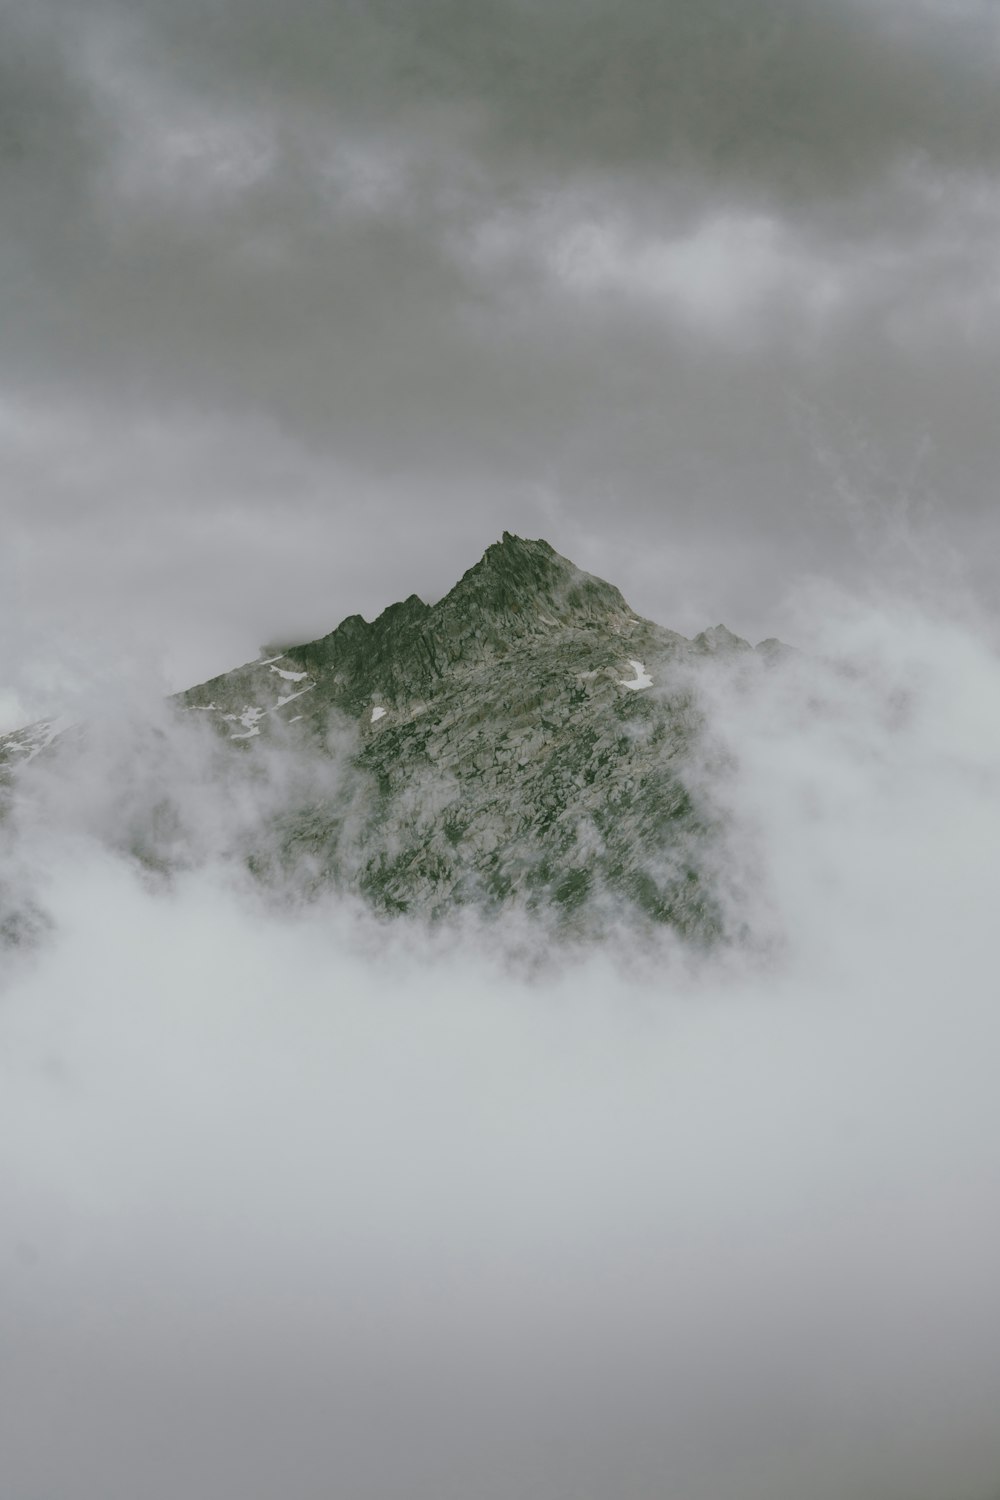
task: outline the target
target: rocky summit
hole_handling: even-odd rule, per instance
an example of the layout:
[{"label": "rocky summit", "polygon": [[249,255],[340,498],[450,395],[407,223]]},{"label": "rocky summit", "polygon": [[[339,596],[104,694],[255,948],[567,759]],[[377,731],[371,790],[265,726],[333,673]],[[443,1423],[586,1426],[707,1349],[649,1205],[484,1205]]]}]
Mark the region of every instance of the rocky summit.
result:
[{"label": "rocky summit", "polygon": [[[237,777],[289,751],[289,763],[335,765],[336,775],[288,778],[288,791],[241,836],[240,855],[261,878],[304,893],[332,887],[358,892],[380,911],[439,917],[470,904],[494,913],[512,907],[553,915],[561,926],[598,928],[624,917],[674,926],[690,937],[708,941],[726,930],[715,880],[717,819],[701,795],[707,753],[694,683],[705,658],[754,650],[720,625],[690,640],[637,615],[614,586],[577,568],[547,543],[506,534],[432,607],[413,594],[370,622],[354,615],[318,641],[266,649],[260,659],[182,693],[174,701],[180,716],[213,729]],[[0,739],[0,762],[10,771],[58,749],[58,726],[42,723]],[[756,649],[766,658],[782,648],[769,641]]]}]

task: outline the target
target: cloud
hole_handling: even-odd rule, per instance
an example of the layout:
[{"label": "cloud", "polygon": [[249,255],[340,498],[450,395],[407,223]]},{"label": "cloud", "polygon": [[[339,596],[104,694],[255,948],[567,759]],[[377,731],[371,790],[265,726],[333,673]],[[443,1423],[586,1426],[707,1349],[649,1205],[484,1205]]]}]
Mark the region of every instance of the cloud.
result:
[{"label": "cloud", "polygon": [[[131,785],[124,770],[136,757],[119,722],[63,786],[20,807],[17,858],[57,923],[40,950],[11,959],[0,1004],[0,1211],[6,1358],[14,1372],[0,1418],[7,1476],[20,1492],[166,1497],[374,1496],[692,1496],[695,1500],[987,1496],[1000,1469],[995,1274],[1000,1235],[994,1144],[997,1130],[994,899],[997,877],[1000,668],[986,622],[950,595],[892,593],[867,602],[816,585],[799,603],[806,654],[774,670],[711,664],[699,684],[719,753],[709,790],[729,821],[725,875],[759,942],[698,964],[669,948],[545,955],[529,927],[464,933],[372,924],[343,899],[281,912],[261,903],[214,853],[255,806],[194,739],[169,740]],[[201,861],[165,886],[110,849],[149,775],[160,792],[182,792]]]},{"label": "cloud", "polygon": [[472,138],[486,160],[513,158],[530,171],[662,170],[664,159],[692,159],[732,178],[811,196],[878,174],[897,154],[925,150],[943,165],[987,163],[1000,121],[991,84],[997,60],[995,18],[988,4],[924,6],[759,0],[744,6],[684,3],[665,9],[637,0],[613,7],[600,0],[580,8],[557,3],[540,10],[505,0],[470,8],[444,0],[414,10],[395,3],[322,7],[300,0],[279,21],[265,5],[170,6],[154,2],[128,11],[167,64],[219,98],[248,97],[264,102],[292,102],[320,112],[341,112],[388,132],[432,134],[447,120],[468,121]]},{"label": "cloud", "polygon": [[[9,1484],[88,1500],[468,1496],[820,1500],[986,1496],[997,1478],[995,958],[997,678],[992,621],[939,603],[941,578],[992,577],[995,473],[997,34],[989,4],[410,5],[74,4],[4,13],[0,179],[3,192],[4,712],[94,712],[141,684],[142,714],[111,713],[92,757],[21,805],[2,878],[56,923],[34,954],[11,955],[0,1007],[0,1242],[8,1383],[0,1423]],[[149,734],[155,694],[250,657],[263,639],[309,637],[412,592],[439,595],[503,528],[538,534],[619,585],[641,611],[691,632],[716,619],[769,635],[790,578],[829,569],[841,589],[804,586],[783,631],[810,649],[802,663],[752,681],[708,675],[701,686],[733,771],[709,788],[730,819],[726,888],[758,944],[706,968],[619,948],[553,969],[523,929],[500,934],[528,963],[512,967],[481,934],[386,933],[341,901],[279,913],[245,890],[222,855],[263,789],[227,784],[198,740]],[[171,796],[193,868],[158,883],[118,852],[144,824],[149,781],[124,774],[137,758]],[[944,555],[913,600],[895,587],[930,551]]]},{"label": "cloud", "polygon": [[612,575],[638,609],[693,631],[719,616],[756,637],[774,633],[773,602],[798,573],[827,570],[852,583],[869,567],[857,509],[933,508],[980,584],[989,586],[997,444],[990,382],[1000,339],[995,283],[996,26],[990,6],[764,0],[741,4],[427,4],[238,4],[47,2],[5,17],[3,150],[5,331],[0,394],[14,440],[4,459],[5,519],[23,594],[19,631],[29,637],[68,615],[87,653],[101,655],[121,621],[177,688],[252,655],[261,639],[322,633],[353,609],[373,614],[397,597],[441,594],[504,528],[545,535],[563,552]]}]

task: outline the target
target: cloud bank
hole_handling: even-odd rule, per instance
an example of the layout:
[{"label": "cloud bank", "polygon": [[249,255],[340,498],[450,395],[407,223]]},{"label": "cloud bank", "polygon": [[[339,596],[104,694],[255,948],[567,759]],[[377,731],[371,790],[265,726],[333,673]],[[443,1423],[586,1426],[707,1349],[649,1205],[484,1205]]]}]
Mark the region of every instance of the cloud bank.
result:
[{"label": "cloud bank", "polygon": [[4,868],[37,893],[55,926],[34,954],[10,953],[0,1008],[0,1205],[5,1389],[0,1421],[7,1484],[19,1493],[116,1500],[396,1497],[744,1500],[986,1500],[1000,1479],[1000,1344],[994,1275],[1000,1249],[994,921],[1000,842],[1000,669],[994,625],[971,611],[885,593],[876,603],[814,587],[801,599],[801,657],[750,677],[715,664],[700,685],[719,753],[710,793],[728,817],[726,887],[755,941],[709,960],[623,942],[576,956],[517,926],[465,933],[373,924],[341,897],[284,911],[260,901],[219,857],[208,809],[228,831],[249,811],[215,783],[212,757],[183,736],[154,768],[153,782],[191,787],[189,826],[203,829],[197,861],[166,882],[119,852],[130,748],[119,725],[59,796],[42,773],[17,810]]}]

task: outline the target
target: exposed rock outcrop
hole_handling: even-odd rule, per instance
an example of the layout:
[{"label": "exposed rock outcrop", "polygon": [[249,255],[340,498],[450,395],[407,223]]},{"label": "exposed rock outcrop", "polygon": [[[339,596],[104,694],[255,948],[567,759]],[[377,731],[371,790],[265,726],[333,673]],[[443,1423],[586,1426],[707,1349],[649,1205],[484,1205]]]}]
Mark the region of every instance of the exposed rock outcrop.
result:
[{"label": "exposed rock outcrop", "polygon": [[[370,622],[354,615],[316,642],[263,652],[262,658],[178,695],[177,708],[210,724],[240,760],[267,745],[318,758],[339,754],[340,773],[319,790],[309,779],[252,829],[243,852],[257,873],[307,891],[331,884],[360,892],[380,910],[438,916],[469,902],[493,911],[512,905],[553,911],[564,924],[630,918],[671,924],[692,937],[713,938],[725,925],[713,885],[713,816],[698,795],[706,758],[691,673],[703,659],[753,650],[721,625],[690,641],[635,614],[615,587],[578,569],[546,544],[506,534],[432,607],[413,595]],[[49,743],[41,729],[0,739],[0,754],[13,763]]]}]

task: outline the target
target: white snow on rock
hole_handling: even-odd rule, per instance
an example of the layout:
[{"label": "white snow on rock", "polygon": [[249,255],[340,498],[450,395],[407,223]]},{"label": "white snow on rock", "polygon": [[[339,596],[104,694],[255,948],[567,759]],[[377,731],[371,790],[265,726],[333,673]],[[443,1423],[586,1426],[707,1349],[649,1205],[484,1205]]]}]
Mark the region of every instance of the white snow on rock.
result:
[{"label": "white snow on rock", "polygon": [[653,686],[653,682],[642,662],[634,659],[629,659],[629,663],[636,675],[634,680],[619,680],[619,685],[634,691],[643,690]]},{"label": "white snow on rock", "polygon": [[270,670],[284,680],[296,682],[304,680],[309,675],[305,672],[294,672],[271,665]]},{"label": "white snow on rock", "polygon": [[306,687],[292,693],[279,697],[272,711],[273,713],[287,704],[302,696],[315,687],[315,683],[309,683]]},{"label": "white snow on rock", "polygon": [[387,711],[384,707],[377,706],[372,708],[371,717],[371,722],[374,723],[386,715]]},{"label": "white snow on rock", "polygon": [[229,714],[223,716],[225,721],[234,723],[239,722],[243,727],[244,732],[231,734],[230,738],[235,739],[249,738],[259,734],[258,720],[263,716],[264,710],[258,707],[246,706],[239,715]]},{"label": "white snow on rock", "polygon": [[67,729],[74,727],[76,721],[66,716],[60,716],[52,720],[40,721],[17,734],[17,738],[9,738],[6,743],[7,750],[22,757],[17,764],[23,767],[52,744],[55,739]]}]

